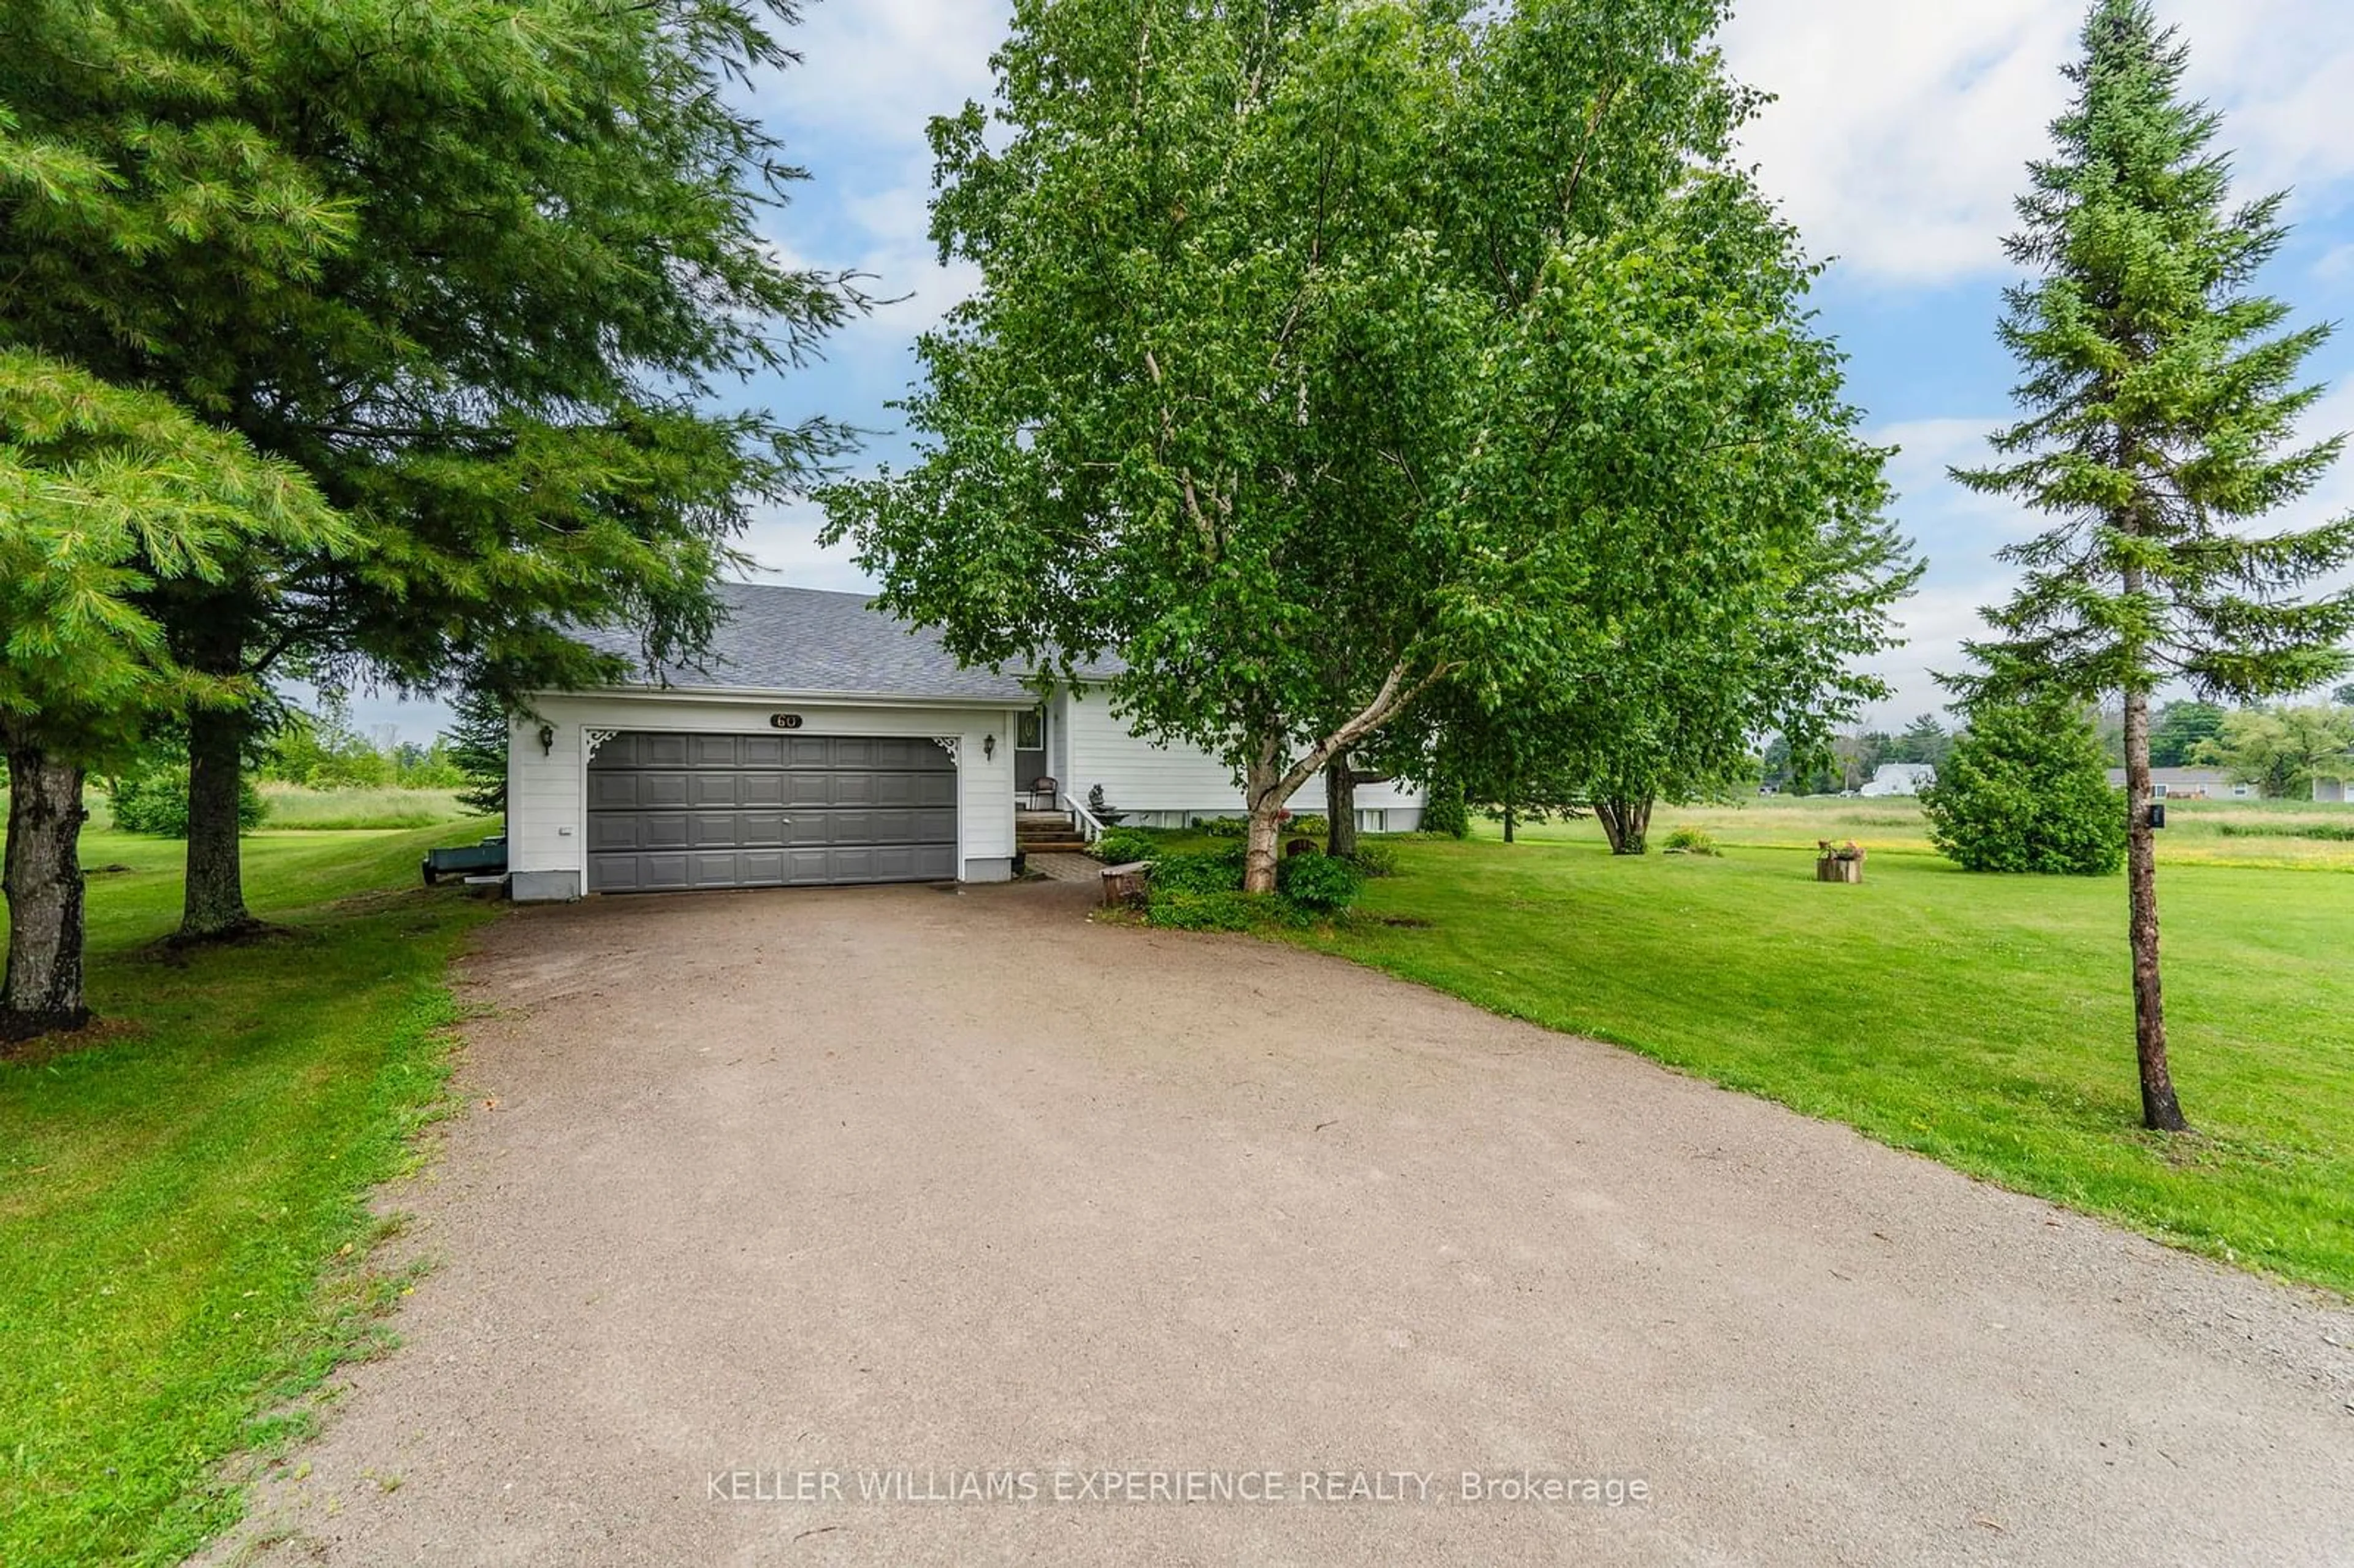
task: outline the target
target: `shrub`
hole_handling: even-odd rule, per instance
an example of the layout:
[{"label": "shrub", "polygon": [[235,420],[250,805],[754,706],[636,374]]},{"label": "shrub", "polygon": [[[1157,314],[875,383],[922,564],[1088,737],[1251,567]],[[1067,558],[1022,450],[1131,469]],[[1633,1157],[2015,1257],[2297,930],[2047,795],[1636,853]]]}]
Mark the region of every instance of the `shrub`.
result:
[{"label": "shrub", "polygon": [[1329,834],[1329,821],[1325,815],[1315,813],[1296,813],[1288,816],[1281,824],[1281,833],[1285,835],[1299,835],[1323,838]]},{"label": "shrub", "polygon": [[[190,769],[186,763],[155,765],[114,779],[110,794],[113,826],[117,831],[185,839],[188,832],[188,796]],[[239,827],[249,831],[260,825],[267,813],[267,806],[250,779],[240,778],[239,799]]]},{"label": "shrub", "polygon": [[1160,855],[1147,885],[1147,923],[1155,927],[1201,930],[1246,930],[1257,924],[1256,902],[1241,893],[1244,853],[1240,848]]},{"label": "shrub", "polygon": [[1164,853],[1163,842],[1144,830],[1115,827],[1102,833],[1096,842],[1093,852],[1097,857],[1110,864],[1156,861]]},{"label": "shrub", "polygon": [[1398,866],[1398,858],[1394,846],[1361,838],[1352,859],[1360,872],[1367,878],[1379,878],[1395,875]]},{"label": "shrub", "polygon": [[1263,916],[1262,906],[1267,901],[1254,899],[1237,890],[1216,892],[1164,892],[1154,889],[1147,903],[1146,922],[1155,927],[1214,931],[1246,931],[1256,927]]},{"label": "shrub", "polygon": [[1180,893],[1240,892],[1244,872],[1244,852],[1239,848],[1180,853],[1162,853],[1156,861],[1150,885],[1155,892]]},{"label": "shrub", "polygon": [[1718,856],[1723,853],[1713,837],[1700,828],[1686,826],[1675,829],[1667,835],[1664,843],[1665,853],[1703,856]]},{"label": "shrub", "polygon": [[1363,875],[1356,864],[1348,859],[1320,854],[1305,854],[1284,859],[1278,867],[1278,891],[1296,907],[1311,914],[1327,915],[1341,912],[1353,904],[1362,890]]},{"label": "shrub", "polygon": [[1471,825],[1469,810],[1460,781],[1443,775],[1431,782],[1426,795],[1419,827],[1423,832],[1460,840],[1469,836]]},{"label": "shrub", "polygon": [[1240,838],[1247,835],[1248,819],[1238,817],[1220,817],[1205,819],[1197,817],[1193,820],[1193,827],[1209,836],[1223,838]]},{"label": "shrub", "polygon": [[2062,700],[2028,703],[1985,703],[1971,710],[1969,729],[1957,738],[1935,781],[1921,792],[1933,842],[1946,855],[1967,870],[2101,875],[2118,871],[2125,857],[2126,826],[2123,795],[2107,783],[2105,757],[2092,723],[2078,706]]}]

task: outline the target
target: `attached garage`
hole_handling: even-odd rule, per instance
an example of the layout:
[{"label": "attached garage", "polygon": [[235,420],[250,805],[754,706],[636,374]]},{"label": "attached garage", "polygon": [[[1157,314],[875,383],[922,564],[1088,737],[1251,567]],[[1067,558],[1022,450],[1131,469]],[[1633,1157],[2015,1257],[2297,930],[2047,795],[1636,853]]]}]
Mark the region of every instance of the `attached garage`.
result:
[{"label": "attached garage", "polygon": [[[1062,812],[1078,828],[1077,805],[1097,789],[1133,823],[1238,812],[1242,796],[1224,761],[1189,747],[1164,747],[1139,736],[1106,696],[960,662],[936,631],[899,622],[867,595],[726,582],[715,586],[719,613],[709,644],[692,659],[649,664],[640,635],[625,628],[584,628],[580,641],[634,667],[626,683],[591,690],[539,692],[509,722],[505,851],[510,895],[528,903],[620,893],[1009,880],[1023,849],[1016,802]],[[1411,827],[1418,797],[1383,798],[1377,784],[1360,788],[1361,826]]]},{"label": "attached garage", "polygon": [[958,771],[949,749],[930,737],[808,736],[624,731],[603,739],[588,764],[588,890],[608,893],[949,880],[959,876]]}]

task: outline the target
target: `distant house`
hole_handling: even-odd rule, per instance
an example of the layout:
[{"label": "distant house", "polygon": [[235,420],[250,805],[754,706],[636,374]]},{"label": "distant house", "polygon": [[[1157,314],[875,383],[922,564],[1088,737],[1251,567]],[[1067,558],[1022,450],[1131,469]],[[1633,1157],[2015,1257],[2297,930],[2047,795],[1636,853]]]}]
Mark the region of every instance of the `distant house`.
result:
[{"label": "distant house", "polygon": [[[2155,798],[2180,800],[2227,799],[2255,799],[2262,793],[2255,784],[2235,781],[2221,769],[2193,767],[2164,767],[2152,768]],[[2113,767],[2106,775],[2112,787],[2123,789],[2127,781],[2125,768]]]},{"label": "distant house", "polygon": [[1923,787],[1935,783],[1936,773],[1934,766],[1924,763],[1899,763],[1882,764],[1876,770],[1872,779],[1857,792],[1863,797],[1916,796]]},{"label": "distant house", "polygon": [[2316,775],[2312,787],[2312,800],[2317,802],[2346,804],[2349,801],[2349,776],[2343,774],[2334,775]]}]

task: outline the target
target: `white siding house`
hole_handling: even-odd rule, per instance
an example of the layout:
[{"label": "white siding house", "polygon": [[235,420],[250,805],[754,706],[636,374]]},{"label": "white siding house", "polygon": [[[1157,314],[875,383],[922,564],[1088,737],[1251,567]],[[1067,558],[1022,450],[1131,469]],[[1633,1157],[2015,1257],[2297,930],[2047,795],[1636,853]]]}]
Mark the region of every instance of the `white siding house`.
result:
[{"label": "white siding house", "polygon": [[1935,783],[1936,776],[1934,766],[1919,763],[1890,763],[1880,765],[1872,779],[1864,784],[1858,792],[1862,797],[1916,796],[1923,788]]},{"label": "white siding house", "polygon": [[[1243,810],[1242,793],[1225,765],[1197,750],[1146,743],[1115,717],[1099,686],[1084,694],[1064,688],[1043,703],[1023,681],[960,667],[934,635],[889,620],[862,595],[727,584],[715,644],[698,665],[661,670],[642,684],[599,691],[542,694],[509,728],[507,855],[510,891],[520,900],[567,899],[592,893],[884,881],[999,881],[1012,875],[1021,846],[1016,803],[1061,813],[1097,786],[1130,823],[1165,825]],[[1360,824],[1370,831],[1404,831],[1419,821],[1419,798],[1385,783],[1359,788]],[[1320,779],[1301,789],[1296,810],[1323,810]],[[589,639],[626,657],[626,641],[593,632]]]},{"label": "white siding house", "polygon": [[[1192,747],[1163,747],[1140,738],[1115,714],[1102,687],[1081,693],[1059,689],[1047,705],[1048,753],[1055,761],[1055,776],[1067,799],[1084,803],[1099,785],[1107,802],[1133,825],[1182,827],[1193,818],[1241,814],[1245,809],[1241,789],[1228,765]],[[1358,786],[1356,802],[1360,828],[1369,832],[1410,832],[1420,823],[1421,796],[1413,787],[1387,782]],[[1325,808],[1324,783],[1320,773],[1305,783],[1290,802],[1296,813],[1321,813]]]}]

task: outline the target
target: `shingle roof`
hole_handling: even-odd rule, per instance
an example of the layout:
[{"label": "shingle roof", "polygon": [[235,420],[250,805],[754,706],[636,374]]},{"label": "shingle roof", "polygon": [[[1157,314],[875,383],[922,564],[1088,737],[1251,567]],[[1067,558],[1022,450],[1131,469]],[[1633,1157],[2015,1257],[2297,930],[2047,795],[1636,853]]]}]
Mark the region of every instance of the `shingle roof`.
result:
[{"label": "shingle roof", "polygon": [[[930,629],[911,627],[875,607],[869,595],[760,584],[723,583],[716,589],[723,614],[709,648],[699,660],[662,669],[661,682],[683,689],[726,689],[802,695],[827,694],[1029,703],[1034,696],[1014,676],[960,667]],[[633,634],[620,629],[596,629],[581,634],[591,645],[634,660],[641,654]]]}]

